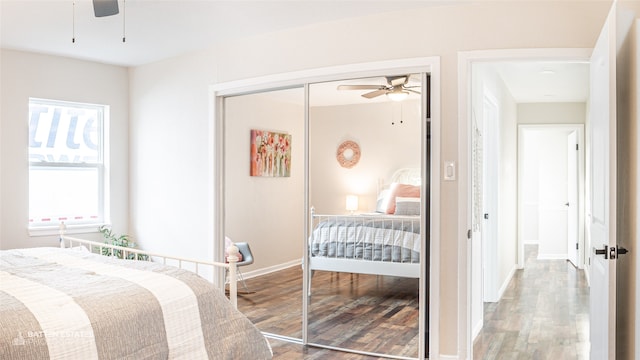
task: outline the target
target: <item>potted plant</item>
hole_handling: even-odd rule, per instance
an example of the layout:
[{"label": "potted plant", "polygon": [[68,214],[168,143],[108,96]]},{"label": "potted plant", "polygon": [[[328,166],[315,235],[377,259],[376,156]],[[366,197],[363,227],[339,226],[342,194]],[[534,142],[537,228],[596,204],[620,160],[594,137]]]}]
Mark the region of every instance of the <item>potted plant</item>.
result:
[{"label": "potted plant", "polygon": [[[107,244],[130,248],[136,248],[136,244],[130,240],[129,235],[125,234],[119,235],[115,234],[109,227],[105,225],[101,225],[98,229],[103,236],[105,240],[104,242]],[[113,256],[122,259],[124,251],[119,249],[102,248],[102,255],[109,256]],[[136,258],[136,254],[138,260],[148,260],[148,256],[143,254],[127,253],[126,259],[132,260]]]}]

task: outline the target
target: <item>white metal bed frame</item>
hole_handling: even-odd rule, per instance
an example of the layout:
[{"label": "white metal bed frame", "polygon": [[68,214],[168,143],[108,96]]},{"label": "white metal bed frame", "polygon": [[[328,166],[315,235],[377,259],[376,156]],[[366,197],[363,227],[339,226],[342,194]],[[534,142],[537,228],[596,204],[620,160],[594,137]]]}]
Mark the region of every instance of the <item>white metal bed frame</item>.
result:
[{"label": "white metal bed frame", "polygon": [[[198,260],[155,253],[133,248],[113,245],[105,243],[72,237],[65,235],[66,230],[66,226],[62,223],[59,230],[60,246],[62,248],[71,247],[79,245],[83,245],[87,247],[90,252],[97,248],[101,254],[103,249],[117,250],[121,251],[125,260],[129,254],[135,254],[135,258],[129,261],[154,261],[154,259],[162,259],[162,264],[167,265],[167,261],[176,262],[178,268],[185,269],[183,266],[187,264],[193,264],[194,270],[186,269],[200,275],[200,268],[203,267],[211,269],[218,268],[222,268],[228,271],[229,289],[229,299],[236,310],[237,308],[237,263],[239,259],[239,249],[233,244],[227,248],[228,255],[227,258],[228,263]],[[146,260],[139,259],[139,255],[146,255]],[[110,251],[112,255],[116,251]]]},{"label": "white metal bed frame", "polygon": [[[336,257],[313,256],[309,255],[309,267],[311,271],[316,270],[353,273],[395,276],[401,277],[420,278],[420,262],[398,262]],[[310,212],[312,229],[321,221],[329,219],[348,219],[365,222],[366,221],[387,221],[398,222],[413,221],[418,220],[414,217],[393,215],[330,215],[315,214],[315,209],[312,207]]]},{"label": "white metal bed frame", "polygon": [[[328,257],[309,256],[309,267],[311,271],[317,270],[343,272],[394,276],[414,278],[420,278],[420,262],[397,262]],[[414,220],[415,218],[407,216],[377,214],[370,216],[362,214],[349,216],[347,215],[323,215],[315,213],[315,208],[311,207],[310,214],[310,221],[312,232],[320,220],[323,219],[352,217],[354,219],[365,221],[369,220],[392,221],[403,221]],[[389,183],[400,183],[421,186],[421,168],[400,168],[394,172]],[[378,184],[378,193],[387,188],[384,184]],[[421,247],[420,251],[425,251]]]}]

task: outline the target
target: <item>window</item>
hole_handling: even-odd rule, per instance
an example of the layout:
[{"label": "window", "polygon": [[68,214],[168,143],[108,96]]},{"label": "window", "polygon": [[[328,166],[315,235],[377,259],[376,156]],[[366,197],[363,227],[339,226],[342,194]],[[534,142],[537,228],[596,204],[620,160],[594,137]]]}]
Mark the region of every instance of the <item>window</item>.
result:
[{"label": "window", "polygon": [[105,198],[106,189],[104,152],[105,116],[108,112],[108,106],[38,99],[30,98],[29,103],[29,223],[30,229],[57,227],[62,220],[68,225],[95,225],[105,222],[106,203]]}]

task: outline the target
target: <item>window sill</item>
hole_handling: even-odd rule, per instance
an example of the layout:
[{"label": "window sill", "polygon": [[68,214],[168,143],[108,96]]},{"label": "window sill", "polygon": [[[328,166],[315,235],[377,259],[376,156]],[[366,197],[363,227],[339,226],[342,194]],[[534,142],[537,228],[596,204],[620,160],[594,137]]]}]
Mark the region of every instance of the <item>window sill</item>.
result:
[{"label": "window sill", "polygon": [[[99,233],[98,228],[105,224],[99,223],[95,223],[93,224],[88,224],[66,225],[65,234],[80,234]],[[29,236],[33,237],[46,236],[50,236],[59,235],[60,231],[59,225],[54,226],[49,226],[29,227],[28,230]]]}]

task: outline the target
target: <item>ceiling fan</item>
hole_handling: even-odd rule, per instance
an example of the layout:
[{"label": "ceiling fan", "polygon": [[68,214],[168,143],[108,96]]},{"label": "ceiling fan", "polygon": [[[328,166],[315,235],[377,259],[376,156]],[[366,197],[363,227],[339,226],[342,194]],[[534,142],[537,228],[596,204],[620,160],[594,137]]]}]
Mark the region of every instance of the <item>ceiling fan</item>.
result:
[{"label": "ceiling fan", "polygon": [[119,13],[118,2],[117,0],[93,0],[94,14],[97,17],[103,17],[115,15]]},{"label": "ceiling fan", "polygon": [[336,88],[339,90],[374,90],[361,95],[364,97],[370,99],[383,95],[385,95],[390,99],[396,101],[404,100],[410,93],[421,94],[416,90],[412,90],[415,88],[420,88],[420,85],[412,86],[408,86],[409,79],[409,75],[404,75],[400,76],[386,76],[387,85],[340,85]]}]

